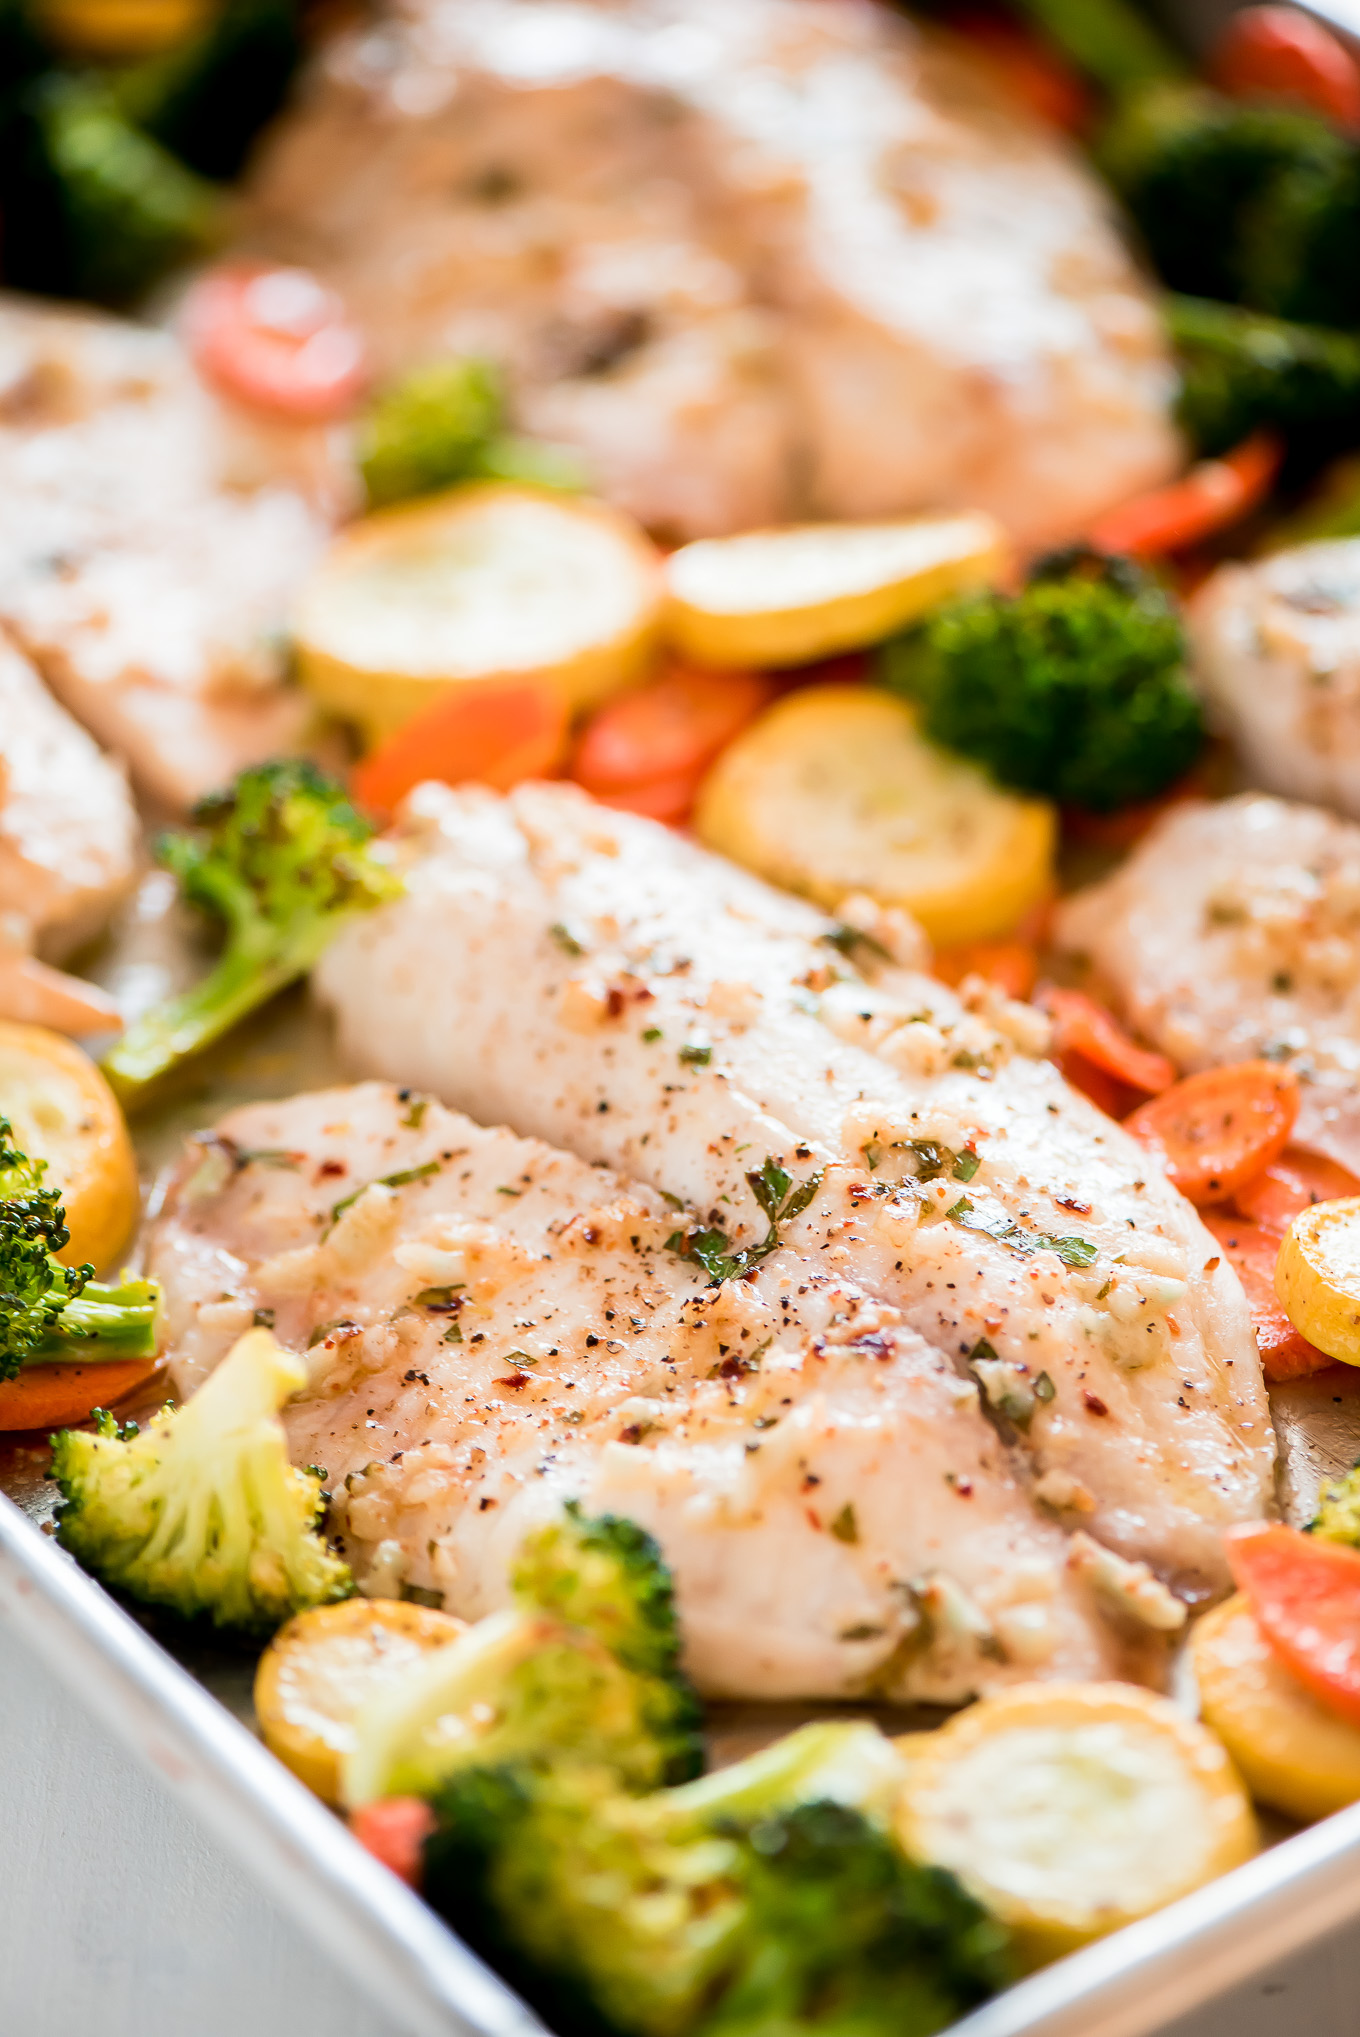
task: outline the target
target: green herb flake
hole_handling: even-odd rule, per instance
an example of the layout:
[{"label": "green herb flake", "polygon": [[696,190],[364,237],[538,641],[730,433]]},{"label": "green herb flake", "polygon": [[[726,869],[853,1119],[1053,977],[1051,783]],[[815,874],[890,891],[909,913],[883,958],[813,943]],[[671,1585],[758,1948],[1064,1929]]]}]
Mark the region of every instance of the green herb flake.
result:
[{"label": "green herb flake", "polygon": [[435,1159],[413,1167],[397,1171],[366,1183],[332,1206],[330,1216],[332,1227],[346,1210],[355,1204],[369,1187],[377,1186],[397,1188],[434,1176],[440,1171],[440,1163]]},{"label": "green herb flake", "polygon": [[666,1239],[666,1249],[703,1267],[714,1286],[750,1271],[780,1245],[779,1224],[793,1220],[810,1205],[823,1179],[822,1169],[794,1188],[792,1178],[773,1158],[767,1158],[760,1170],[747,1171],[746,1180],[769,1225],[765,1238],[752,1246],[737,1249],[722,1230],[715,1228],[674,1232]]},{"label": "green herb flake", "polygon": [[415,1130],[420,1129],[429,1107],[430,1099],[422,1097],[410,1099],[409,1108],[400,1120],[403,1127]]},{"label": "green herb flake", "polygon": [[965,1183],[971,1182],[978,1172],[982,1163],[979,1155],[970,1149],[966,1149],[955,1156],[951,1171],[953,1179]]},{"label": "green herb flake", "polygon": [[829,1531],[834,1538],[845,1544],[858,1544],[859,1534],[855,1509],[853,1503],[847,1502],[842,1508],[829,1525]]},{"label": "green herb flake", "polygon": [[678,1049],[678,1057],[682,1064],[698,1067],[707,1066],[712,1061],[712,1046],[687,1043]]},{"label": "green herb flake", "polygon": [[559,922],[548,927],[549,935],[562,951],[570,957],[578,958],[586,954],[586,947],[571,931],[565,924]]},{"label": "green herb flake", "polygon": [[641,1036],[642,1040],[645,1044],[654,1044],[662,1040],[664,1036],[663,1031],[659,1026],[651,1025],[644,1029]]},{"label": "green herb flake", "polygon": [[1033,1385],[1034,1398],[1043,1405],[1053,1401],[1056,1395],[1056,1386],[1048,1372],[1043,1370],[1036,1378]]}]

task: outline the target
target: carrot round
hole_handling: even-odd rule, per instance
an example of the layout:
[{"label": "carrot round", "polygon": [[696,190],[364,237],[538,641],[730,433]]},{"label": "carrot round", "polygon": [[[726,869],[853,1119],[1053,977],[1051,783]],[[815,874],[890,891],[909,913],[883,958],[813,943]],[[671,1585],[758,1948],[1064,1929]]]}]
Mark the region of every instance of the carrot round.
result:
[{"label": "carrot round", "polygon": [[185,300],[183,321],[195,363],[205,377],[237,402],[302,423],[322,423],[351,412],[365,389],[366,369],[363,336],[336,295],[306,270],[236,262],[209,271],[192,287]]},{"label": "carrot round", "polygon": [[1098,519],[1088,533],[1091,544],[1101,551],[1151,557],[1186,548],[1243,519],[1267,497],[1282,459],[1282,446],[1271,434],[1258,432],[1222,458],[1201,462],[1180,480],[1127,501]]},{"label": "carrot round", "polygon": [[350,1830],[362,1846],[412,1888],[419,1888],[422,1873],[424,1843],[434,1828],[435,1818],[428,1804],[418,1797],[399,1796],[374,1800],[353,1812],[350,1818]]},{"label": "carrot round", "polygon": [[1360,1551],[1277,1524],[1249,1524],[1227,1530],[1224,1549],[1235,1581],[1246,1596],[1259,1628],[1282,1661],[1326,1706],[1360,1726]]},{"label": "carrot round", "polygon": [[1257,1059],[1215,1068],[1191,1075],[1139,1107],[1125,1121],[1127,1131],[1164,1157],[1169,1178],[1193,1203],[1214,1203],[1226,1200],[1277,1158],[1288,1142],[1297,1114],[1299,1101],[1297,1077],[1281,1064]]},{"label": "carrot round", "polygon": [[560,760],[566,739],[567,707],[555,689],[531,682],[455,686],[412,719],[356,766],[351,785],[360,805],[378,814],[388,814],[415,785],[430,779],[453,783],[476,780],[503,791],[521,780],[550,773]]},{"label": "carrot round", "polygon": [[1318,1202],[1360,1196],[1360,1179],[1345,1167],[1327,1157],[1296,1146],[1287,1146],[1277,1158],[1233,1193],[1233,1204],[1244,1216],[1281,1238],[1295,1217]]},{"label": "carrot round", "polygon": [[1176,1067],[1165,1055],[1140,1047],[1101,1002],[1078,990],[1050,985],[1037,1000],[1054,1021],[1055,1045],[1061,1057],[1076,1055],[1134,1091],[1154,1097],[1169,1089],[1176,1081]]},{"label": "carrot round", "polygon": [[129,1359],[95,1363],[63,1362],[26,1367],[12,1380],[0,1382],[0,1431],[40,1430],[66,1426],[86,1419],[95,1407],[111,1407],[152,1376],[158,1366],[156,1359]]},{"label": "carrot round", "polygon": [[629,794],[642,787],[701,776],[718,754],[774,696],[775,683],[763,674],[741,670],[703,670],[674,665],[651,682],[606,704],[587,723],[572,757],[570,776],[601,798]]},{"label": "carrot round", "polygon": [[1360,66],[1345,45],[1321,21],[1293,6],[1265,6],[1246,7],[1235,15],[1211,55],[1208,68],[1211,81],[1233,97],[1274,96],[1299,102],[1348,128],[1360,127]]},{"label": "carrot round", "polygon": [[1254,1335],[1265,1379],[1271,1384],[1279,1384],[1329,1368],[1335,1361],[1304,1337],[1291,1323],[1275,1292],[1274,1274],[1282,1233],[1227,1210],[1207,1209],[1204,1214],[1205,1223],[1239,1277],[1250,1311]]}]

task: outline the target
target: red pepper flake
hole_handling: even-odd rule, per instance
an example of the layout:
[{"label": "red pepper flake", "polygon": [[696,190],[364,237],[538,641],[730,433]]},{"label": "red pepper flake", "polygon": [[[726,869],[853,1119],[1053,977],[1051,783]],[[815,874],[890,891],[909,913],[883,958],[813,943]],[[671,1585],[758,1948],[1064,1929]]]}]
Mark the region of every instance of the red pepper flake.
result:
[{"label": "red pepper flake", "polygon": [[1108,1416],[1109,1412],[1107,1404],[1097,1395],[1088,1390],[1083,1390],[1083,1401],[1086,1408],[1092,1415],[1101,1417]]},{"label": "red pepper flake", "polygon": [[530,1375],[520,1370],[510,1375],[495,1380],[493,1384],[512,1390],[517,1390],[523,1387],[529,1381]]}]

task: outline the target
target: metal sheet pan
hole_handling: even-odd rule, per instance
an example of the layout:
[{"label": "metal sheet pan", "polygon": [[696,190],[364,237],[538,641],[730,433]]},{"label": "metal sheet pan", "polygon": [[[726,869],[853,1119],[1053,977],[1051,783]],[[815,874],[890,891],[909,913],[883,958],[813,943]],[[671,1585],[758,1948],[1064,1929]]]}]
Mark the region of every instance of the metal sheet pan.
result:
[{"label": "metal sheet pan", "polygon": [[[530,2037],[542,2024],[423,1903],[369,1857],[325,1808],[264,1750],[250,1726],[253,1659],[133,1617],[74,1565],[47,1535],[54,1496],[43,1475],[47,1452],[37,1441],[0,1438],[0,1649],[8,1633],[23,1639],[85,1706],[174,1791],[271,1897],[395,2024],[418,2037]],[[956,2026],[950,2037],[1152,2037],[1196,2009],[1360,1921],[1360,1809],[1359,1805],[1308,1830],[1277,1838],[1257,1859],[1170,1908],[1024,1981]],[[147,1191],[186,1133],[242,1100],[287,1094],[344,1079],[327,1028],[303,994],[285,998],[204,1067],[194,1084],[138,1134]],[[1303,1380],[1271,1396],[1280,1447],[1280,1499],[1288,1517],[1304,1521],[1312,1511],[1319,1482],[1360,1458],[1360,1372]],[[125,996],[135,978],[139,1006],[197,973],[192,932],[155,876],[89,973]],[[710,1736],[717,1759],[734,1758],[816,1708],[731,1707],[715,1716]],[[1160,10],[1202,45],[1233,10],[1232,0],[1169,0]],[[1360,40],[1360,0],[1315,0],[1311,11]]]}]

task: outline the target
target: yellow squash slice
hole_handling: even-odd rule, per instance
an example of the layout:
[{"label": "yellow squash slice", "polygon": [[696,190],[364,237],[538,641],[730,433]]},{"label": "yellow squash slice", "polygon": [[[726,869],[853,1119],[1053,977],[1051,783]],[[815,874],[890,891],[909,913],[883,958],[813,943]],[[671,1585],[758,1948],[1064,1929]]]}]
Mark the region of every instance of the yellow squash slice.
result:
[{"label": "yellow squash slice", "polygon": [[701,789],[693,823],[704,843],[777,883],[833,908],[852,891],[911,912],[938,945],[1004,936],[1050,890],[1057,825],[1052,805],[999,790],[976,767],[925,742],[913,706],[878,688],[830,685],[795,692],[768,710],[723,753]]},{"label": "yellow squash slice", "polygon": [[1318,1819],[1360,1799],[1360,1730],[1326,1708],[1281,1663],[1262,1634],[1244,1597],[1237,1595],[1205,1616],[1194,1629],[1192,1652],[1203,1716],[1225,1745],[1257,1800],[1300,1820]]},{"label": "yellow squash slice", "polygon": [[372,746],[394,732],[451,687],[540,679],[575,712],[628,685],[646,669],[657,637],[662,591],[659,556],[642,530],[626,516],[602,504],[507,484],[473,484],[371,515],[342,533],[300,596],[294,623],[301,680],[327,709],[357,723]]},{"label": "yellow squash slice", "polygon": [[686,545],[667,560],[667,636],[681,654],[698,663],[721,667],[794,665],[882,640],[958,589],[996,582],[1008,565],[1009,545],[1002,527],[985,514],[963,511],[873,523],[823,524],[753,532]]},{"label": "yellow squash slice", "polygon": [[102,1072],[78,1046],[61,1036],[37,1026],[0,1021],[0,1113],[11,1120],[18,1149],[48,1163],[47,1181],[61,1187],[71,1241],[59,1256],[70,1265],[92,1262],[100,1272],[111,1266],[131,1236],[140,1209],[136,1160],[121,1110]]},{"label": "yellow squash slice", "polygon": [[374,1694],[406,1676],[421,1658],[455,1640],[466,1630],[464,1622],[440,1611],[405,1602],[354,1598],[298,1614],[280,1630],[260,1660],[255,1683],[255,1710],[266,1745],[326,1803],[339,1802],[341,1763],[355,1745],[354,1718]]},{"label": "yellow squash slice", "polygon": [[1291,1224],[1279,1252],[1275,1272],[1275,1291],[1293,1326],[1327,1356],[1348,1364],[1360,1366],[1360,1201],[1359,1197],[1318,1203],[1298,1215]]},{"label": "yellow squash slice", "polygon": [[1258,1842],[1250,1804],[1226,1751],[1210,1732],[1146,1690],[1126,1684],[1035,1684],[1017,1686],[966,1710],[913,1753],[899,1808],[898,1835],[912,1857],[953,1869],[986,1907],[1012,1928],[1021,1960],[1036,1966],[1160,1908],[1250,1857]]},{"label": "yellow squash slice", "polygon": [[212,0],[41,0],[35,11],[43,29],[64,49],[77,56],[101,59],[128,59],[153,55],[183,43],[206,27],[217,10]]}]

